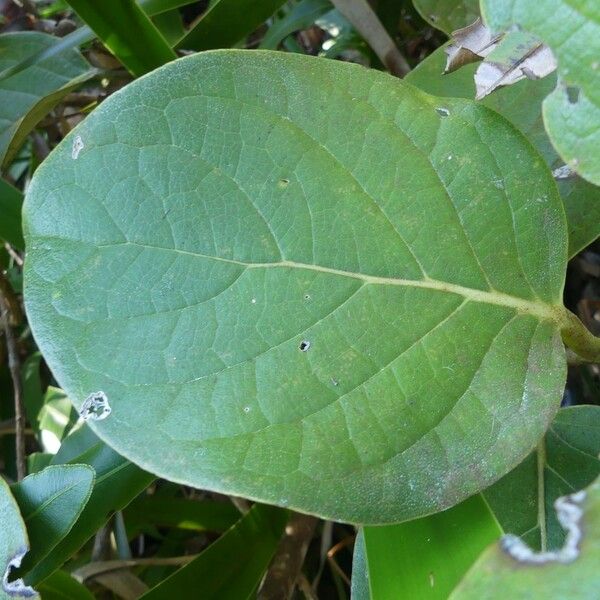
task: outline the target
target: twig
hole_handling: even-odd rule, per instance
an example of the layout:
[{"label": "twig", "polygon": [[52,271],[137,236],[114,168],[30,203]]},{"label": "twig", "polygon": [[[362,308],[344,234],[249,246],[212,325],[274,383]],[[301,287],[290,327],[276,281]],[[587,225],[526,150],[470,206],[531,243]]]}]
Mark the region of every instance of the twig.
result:
[{"label": "twig", "polygon": [[349,578],[336,561],[335,556],[339,551],[348,546],[354,543],[354,536],[348,536],[339,542],[330,549],[327,554],[327,557],[331,567],[332,567],[349,587],[352,585]]},{"label": "twig", "polygon": [[24,262],[22,258],[12,247],[7,241],[4,246],[6,250],[10,256],[20,268],[23,266]]},{"label": "twig", "polygon": [[387,69],[394,75],[401,77],[405,76],[411,69],[406,59],[400,52],[392,39],[379,20],[376,14],[366,0],[331,0],[334,5],[350,22],[365,39]]},{"label": "twig", "polygon": [[184,565],[190,562],[198,556],[198,554],[175,557],[161,558],[143,558],[124,560],[115,560],[92,562],[72,572],[72,576],[82,584],[88,579],[107,573],[139,566],[179,566]]},{"label": "twig", "polygon": [[15,337],[10,322],[10,304],[5,294],[6,286],[10,284],[0,270],[0,281],[3,283],[0,286],[0,319],[5,336],[8,355],[8,364],[13,386],[14,394],[15,429],[16,461],[17,479],[20,480],[24,478],[26,474],[25,431],[25,418],[23,406],[23,398],[19,356]]},{"label": "twig", "polygon": [[292,595],[317,523],[318,519],[310,515],[294,514],[285,529],[285,534],[271,563],[257,596],[257,600],[288,600]]}]

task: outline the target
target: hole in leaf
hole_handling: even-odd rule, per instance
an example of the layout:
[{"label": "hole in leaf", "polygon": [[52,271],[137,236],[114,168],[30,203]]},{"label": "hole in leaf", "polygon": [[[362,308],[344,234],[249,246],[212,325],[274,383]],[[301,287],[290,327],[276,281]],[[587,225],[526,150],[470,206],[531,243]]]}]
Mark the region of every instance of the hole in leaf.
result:
[{"label": "hole in leaf", "polygon": [[32,588],[28,586],[24,583],[23,579],[19,578],[12,579],[11,576],[12,572],[20,567],[23,558],[27,552],[26,549],[19,552],[8,562],[2,581],[2,589],[9,597],[24,598],[37,596],[37,592]]},{"label": "hole in leaf", "polygon": [[278,185],[281,188],[286,188],[289,184],[290,183],[289,179],[285,178],[283,178],[279,180]]},{"label": "hole in leaf", "polygon": [[305,293],[304,298],[306,301],[311,300],[311,298],[310,294],[306,294]]},{"label": "hole in leaf", "polygon": [[580,89],[579,87],[575,86],[568,86],[566,89],[567,97],[570,104],[575,104],[579,101]]},{"label": "hole in leaf", "polygon": [[84,147],[84,144],[82,138],[78,135],[74,138],[72,148],[72,157],[75,161],[78,157],[80,152]]},{"label": "hole in leaf", "polygon": [[442,117],[446,117],[449,116],[450,112],[447,108],[439,107],[435,109],[438,114]]},{"label": "hole in leaf", "polygon": [[102,420],[106,418],[111,414],[112,410],[109,404],[108,399],[105,393],[100,390],[89,395],[84,402],[79,412],[80,416],[85,420]]},{"label": "hole in leaf", "polygon": [[306,340],[304,340],[300,343],[299,348],[302,352],[305,352],[309,350],[311,346],[311,345],[310,341]]}]

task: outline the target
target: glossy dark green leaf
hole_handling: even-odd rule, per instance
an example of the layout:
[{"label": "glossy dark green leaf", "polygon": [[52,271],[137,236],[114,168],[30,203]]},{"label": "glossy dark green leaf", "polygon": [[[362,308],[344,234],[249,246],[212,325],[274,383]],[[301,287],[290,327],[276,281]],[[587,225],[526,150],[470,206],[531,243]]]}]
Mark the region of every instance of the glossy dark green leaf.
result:
[{"label": "glossy dark green leaf", "polygon": [[133,75],[140,76],[176,58],[175,54],[161,34],[140,6],[133,0],[104,0],[100,2],[93,0],[67,0],[80,17],[86,22],[107,47],[123,64]]},{"label": "glossy dark green leaf", "polygon": [[52,553],[60,542],[65,538],[81,514],[90,496],[94,482],[95,474],[93,469],[85,464],[50,466],[37,473],[28,476],[13,486],[11,490],[18,504],[29,535],[31,549],[24,558],[21,567],[24,573]]},{"label": "glossy dark green leaf", "polygon": [[[78,50],[71,48],[31,65],[27,68],[11,76],[0,79],[0,162],[5,170],[29,133],[42,118],[68,93],[95,74]],[[39,32],[17,32],[0,35],[0,71],[4,71],[58,44],[58,38]]]},{"label": "glossy dark green leaf", "polygon": [[479,15],[479,0],[413,0],[414,6],[424,19],[433,26],[443,31],[449,35],[453,31],[467,26],[473,23]]},{"label": "glossy dark green leaf", "polygon": [[564,532],[557,521],[553,507],[557,498],[577,491],[589,485],[600,473],[600,406],[577,406],[560,410],[537,450],[514,470],[485,491],[485,496],[496,516],[506,532],[521,536],[534,549],[554,549],[564,544]]},{"label": "glossy dark green leaf", "polygon": [[0,240],[8,242],[16,248],[20,250],[24,250],[24,243],[22,235],[21,222],[21,210],[23,199],[23,194],[17,189],[0,177],[0,214],[2,217],[0,220]]},{"label": "glossy dark green leaf", "polygon": [[544,123],[549,136],[558,153],[571,168],[593,184],[600,186],[600,2],[585,0],[481,0],[482,15],[487,26],[494,31],[500,32],[517,28],[535,35],[549,46],[558,61],[558,78],[556,87],[543,102]]},{"label": "glossy dark green leaf", "polygon": [[402,524],[382,527],[364,527],[364,539],[368,580],[372,600],[403,598],[445,600],[466,572],[485,548],[502,534],[502,530],[482,496],[478,494],[446,511]]},{"label": "glossy dark green leaf", "polygon": [[152,15],[156,15],[171,11],[180,7],[192,4],[198,0],[140,0],[139,3],[147,14]]},{"label": "glossy dark green leaf", "polygon": [[[552,145],[545,131],[542,115],[542,101],[556,86],[556,77],[550,76],[540,80],[524,80],[508,87],[502,88],[483,99],[482,103],[501,114],[517,127],[535,146],[545,159],[550,168],[557,169],[563,164]],[[600,189],[574,174],[564,178],[558,179],[557,182],[567,217],[569,236],[569,257],[573,256],[600,235]],[[457,71],[443,75],[446,58],[443,48],[440,48],[418,65],[405,79],[409,82],[434,95],[467,98],[473,98],[475,94],[474,73],[478,65],[466,65]]]},{"label": "glossy dark green leaf", "polygon": [[303,0],[293,6],[291,10],[281,18],[275,21],[263,38],[259,47],[265,49],[276,49],[281,42],[289,35],[299,30],[309,27],[321,16],[333,8],[329,0]]},{"label": "glossy dark green leaf", "polygon": [[3,600],[28,598],[34,600],[39,599],[39,595],[31,588],[27,586],[19,579],[15,581],[8,581],[12,572],[12,569],[20,565],[24,555],[28,552],[29,543],[26,528],[20,513],[19,508],[6,482],[0,476],[0,513],[2,517],[2,524],[0,528],[0,572],[1,578],[0,596]]},{"label": "glossy dark green leaf", "polygon": [[44,600],[94,600],[94,596],[85,586],[74,579],[71,575],[64,571],[58,570],[42,582],[38,587],[39,592]]},{"label": "glossy dark green leaf", "polygon": [[138,531],[144,526],[166,526],[189,530],[200,531],[206,530],[220,532],[232,526],[239,517],[239,512],[230,502],[222,502],[191,500],[180,498],[165,498],[150,496],[143,496],[133,501],[125,511],[125,520],[129,530]]},{"label": "glossy dark green leaf", "polygon": [[350,64],[278,52],[229,50],[195,54],[168,65],[109,98],[56,148],[35,173],[25,206],[27,250],[25,296],[31,328],[54,374],[76,407],[110,404],[111,414],[88,422],[116,451],[167,479],[353,522],[372,523],[403,521],[452,506],[495,481],[529,454],[557,412],[565,380],[565,358],[561,335],[589,358],[598,356],[597,342],[561,304],[567,253],[565,218],[553,179],[538,153],[507,120],[473,101],[433,97],[388,75]]},{"label": "glossy dark green leaf", "polygon": [[451,595],[451,600],[503,600],[507,598],[538,600],[596,600],[600,586],[600,498],[600,481],[596,480],[587,490],[562,499],[556,506],[569,530],[565,546],[559,550],[551,553],[536,554],[513,540],[504,538],[501,542],[492,545],[483,553]]},{"label": "glossy dark green leaf", "polygon": [[153,480],[153,476],[143,471],[119,455],[98,439],[86,427],[70,434],[64,441],[60,451],[54,458],[55,464],[61,461],[86,464],[94,469],[96,476],[91,495],[80,517],[66,537],[53,549],[52,553],[36,564],[24,577],[25,581],[33,585],[43,580],[55,571],[83,545],[109,518],[116,511],[122,509],[146,487]]},{"label": "glossy dark green leaf", "polygon": [[192,589],[196,597],[208,600],[244,600],[253,597],[275,551],[288,518],[288,511],[269,506],[255,505],[243,518],[194,560],[180,569],[157,586],[141,597],[145,600],[170,600],[188,595]]},{"label": "glossy dark green leaf", "polygon": [[210,4],[208,9],[191,27],[188,33],[176,46],[181,49],[206,50],[220,48],[227,48],[235,45],[255,30],[270,17],[284,4],[285,0],[262,0],[258,2],[254,0],[216,0]]}]

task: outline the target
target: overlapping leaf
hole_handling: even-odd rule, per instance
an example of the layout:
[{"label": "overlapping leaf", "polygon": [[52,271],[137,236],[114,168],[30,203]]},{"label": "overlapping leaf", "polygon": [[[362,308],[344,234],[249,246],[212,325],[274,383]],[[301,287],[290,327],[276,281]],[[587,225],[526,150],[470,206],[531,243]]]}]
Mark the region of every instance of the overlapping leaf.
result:
[{"label": "overlapping leaf", "polygon": [[113,410],[109,418],[91,423],[97,433],[121,453],[150,470],[171,479],[350,521],[387,522],[416,517],[454,504],[496,480],[529,453],[557,411],[566,365],[559,330],[575,343],[586,333],[568,334],[573,322],[560,305],[566,258],[565,218],[550,173],[526,140],[501,117],[472,101],[434,98],[385,75],[346,64],[280,53],[223,51],[192,56],[170,64],[109,99],[57,148],[36,173],[26,203],[26,304],[34,333],[62,387],[79,407],[90,394],[104,393]]},{"label": "overlapping leaf", "polygon": [[557,520],[553,507],[557,498],[577,491],[589,485],[600,473],[600,406],[578,406],[559,411],[545,437],[540,443],[537,450],[514,470],[483,493],[506,532],[518,535],[534,549],[556,549],[564,544],[564,532]]},{"label": "overlapping leaf", "polygon": [[1,576],[0,598],[24,598],[35,599],[40,597],[33,589],[26,585],[19,578],[15,581],[11,575],[12,569],[20,565],[24,555],[27,553],[29,544],[26,529],[17,504],[4,479],[0,477],[0,513],[2,517],[2,527],[0,527],[0,570]]},{"label": "overlapping leaf", "polygon": [[589,488],[570,497],[565,498],[557,505],[564,523],[569,531],[565,545],[561,550],[538,555],[521,546],[515,546],[503,541],[502,545],[494,544],[484,552],[449,598],[453,600],[491,600],[507,598],[539,598],[579,600],[590,600],[597,597],[599,588],[598,565],[600,557],[600,483],[597,479]]},{"label": "overlapping leaf", "polygon": [[533,2],[529,0],[481,0],[481,6],[483,19],[493,31],[504,31],[517,27],[536,35],[552,49],[558,61],[558,79],[556,89],[545,99],[543,107],[544,122],[550,138],[564,161],[583,177],[596,185],[600,185],[600,58],[600,3],[587,0],[544,0]]},{"label": "overlapping leaf", "polygon": [[462,28],[472,23],[479,15],[479,4],[478,0],[413,0],[414,6],[427,22],[448,34],[457,29]]},{"label": "overlapping leaf", "polygon": [[[76,49],[71,48],[0,80],[0,162],[5,166],[18,150],[24,139],[37,123],[46,114],[70,91],[92,76],[94,72]],[[19,32],[0,35],[0,71],[4,71],[59,43],[58,39],[46,34],[37,32]]]},{"label": "overlapping leaf", "polygon": [[[554,88],[556,84],[555,76],[549,76],[539,81],[527,80],[521,81],[507,88],[499,89],[481,102],[510,120],[535,146],[554,171],[561,168],[563,161],[559,158],[544,129],[541,110],[542,101]],[[569,236],[569,256],[573,256],[600,235],[600,188],[589,183],[572,172],[567,172],[565,177],[556,179],[566,212]],[[444,49],[439,49],[423,61],[405,78],[411,83],[430,93],[441,96],[473,98],[475,94],[474,73],[476,66],[468,65],[452,73],[442,75],[445,61]]]}]

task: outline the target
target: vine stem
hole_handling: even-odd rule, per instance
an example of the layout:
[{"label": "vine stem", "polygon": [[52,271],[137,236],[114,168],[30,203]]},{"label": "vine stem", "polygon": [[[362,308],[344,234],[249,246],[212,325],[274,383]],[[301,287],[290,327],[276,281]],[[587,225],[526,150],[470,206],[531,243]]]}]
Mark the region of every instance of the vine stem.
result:
[{"label": "vine stem", "polygon": [[[25,431],[25,418],[23,404],[23,400],[22,385],[20,373],[20,362],[18,354],[17,345],[11,324],[11,317],[10,304],[8,299],[4,292],[4,286],[0,285],[0,319],[5,336],[8,356],[8,364],[13,386],[14,396],[16,460],[17,479],[20,480],[24,478],[26,474]],[[2,272],[0,272],[0,278],[8,285]]]}]

